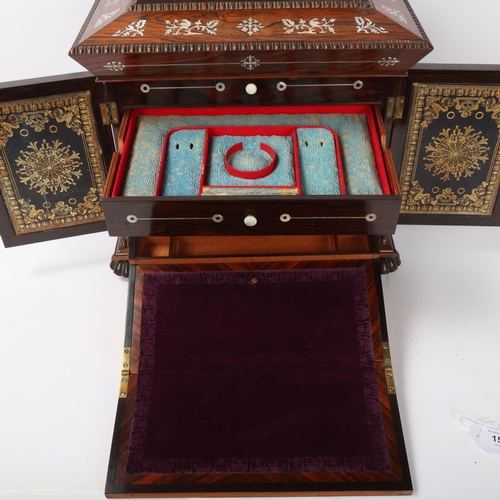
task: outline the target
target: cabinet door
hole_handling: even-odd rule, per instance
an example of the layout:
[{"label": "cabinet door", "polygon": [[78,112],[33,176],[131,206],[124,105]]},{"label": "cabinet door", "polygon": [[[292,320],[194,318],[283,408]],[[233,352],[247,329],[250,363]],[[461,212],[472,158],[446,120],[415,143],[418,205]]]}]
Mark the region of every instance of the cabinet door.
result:
[{"label": "cabinet door", "polygon": [[398,166],[402,199],[400,223],[458,225],[500,225],[500,208],[497,202],[500,179],[500,66],[461,66],[419,65],[409,72],[404,116],[395,125],[391,147]]},{"label": "cabinet door", "polygon": [[111,133],[105,138],[102,120],[97,120],[98,105],[102,84],[95,83],[95,79],[88,72],[44,79],[20,81],[0,85],[0,191],[1,195],[0,212],[0,231],[4,245],[8,247],[105,230],[104,216],[100,202],[106,178],[106,166],[112,151]]}]

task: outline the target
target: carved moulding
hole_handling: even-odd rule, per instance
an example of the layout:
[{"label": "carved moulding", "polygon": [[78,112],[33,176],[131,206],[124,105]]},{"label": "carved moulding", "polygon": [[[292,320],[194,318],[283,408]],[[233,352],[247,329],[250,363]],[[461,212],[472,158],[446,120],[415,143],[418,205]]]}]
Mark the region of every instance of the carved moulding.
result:
[{"label": "carved moulding", "polygon": [[117,240],[114,253],[111,259],[110,266],[111,269],[115,275],[125,278],[129,277],[130,268],[129,255],[129,237],[119,237]]},{"label": "carved moulding", "polygon": [[359,74],[361,63],[365,74],[402,74],[433,49],[407,1],[401,0],[387,7],[385,0],[366,1],[360,0],[327,0],[320,2],[299,1],[295,2],[263,1],[206,3],[200,2],[165,2],[121,0],[110,4],[102,0],[96,3],[69,54],[96,76],[112,76],[113,79],[162,76],[168,71],[171,78],[180,79],[197,77],[216,76],[223,72],[229,76],[243,75],[249,69],[240,64],[241,59],[251,56],[261,61],[257,68],[251,68],[259,75],[275,75],[286,71],[306,75],[328,74]]},{"label": "carved moulding", "polygon": [[415,84],[410,114],[410,120],[401,173],[402,206],[401,213],[406,214],[462,215],[492,216],[500,182],[500,86]]},{"label": "carved moulding", "polygon": [[23,234],[105,220],[100,203],[105,179],[104,166],[102,162],[98,140],[93,125],[94,121],[89,91],[63,95],[0,103],[0,189],[16,235]]},{"label": "carved moulding", "polygon": [[377,249],[377,253],[379,258],[380,273],[384,275],[392,273],[398,270],[401,264],[400,254],[397,250],[392,235],[379,235],[372,238],[376,240],[374,244]]}]

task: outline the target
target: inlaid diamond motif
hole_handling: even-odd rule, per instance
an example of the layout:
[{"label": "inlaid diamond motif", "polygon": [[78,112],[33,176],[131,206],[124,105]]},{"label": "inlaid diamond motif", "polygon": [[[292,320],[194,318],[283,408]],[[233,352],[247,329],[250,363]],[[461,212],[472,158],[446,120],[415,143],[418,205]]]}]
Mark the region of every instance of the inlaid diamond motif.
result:
[{"label": "inlaid diamond motif", "polygon": [[251,71],[260,65],[260,60],[251,55],[241,61],[241,65]]}]

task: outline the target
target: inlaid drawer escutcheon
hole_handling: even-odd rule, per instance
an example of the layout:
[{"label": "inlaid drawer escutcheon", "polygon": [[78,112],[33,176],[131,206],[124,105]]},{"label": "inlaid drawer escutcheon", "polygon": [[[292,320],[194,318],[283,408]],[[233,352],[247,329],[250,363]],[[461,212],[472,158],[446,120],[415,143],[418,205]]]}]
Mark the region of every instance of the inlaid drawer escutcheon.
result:
[{"label": "inlaid drawer escutcheon", "polygon": [[289,222],[293,219],[298,220],[328,220],[347,219],[351,220],[356,219],[363,219],[369,222],[373,222],[377,219],[377,215],[373,213],[368,214],[365,216],[348,216],[344,217],[340,216],[317,216],[297,217],[293,217],[285,213],[280,216],[280,221],[285,223]]},{"label": "inlaid drawer escutcheon", "polygon": [[184,220],[182,221],[203,220],[211,220],[216,223],[221,223],[224,219],[222,215],[218,214],[215,214],[211,217],[191,217],[157,218],[142,218],[135,215],[128,215],[126,219],[128,223],[134,224],[141,221],[179,221]]},{"label": "inlaid drawer escutcheon", "polygon": [[362,89],[364,84],[361,80],[357,80],[352,84],[294,84],[290,85],[280,81],[277,85],[277,90],[282,91],[286,90],[289,87],[352,87],[356,90]]}]

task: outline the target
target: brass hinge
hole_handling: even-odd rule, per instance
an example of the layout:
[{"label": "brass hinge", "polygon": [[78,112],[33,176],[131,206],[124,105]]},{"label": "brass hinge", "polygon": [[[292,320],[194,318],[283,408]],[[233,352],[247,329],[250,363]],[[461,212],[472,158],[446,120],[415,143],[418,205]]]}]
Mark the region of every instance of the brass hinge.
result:
[{"label": "brass hinge", "polygon": [[403,115],[405,101],[405,97],[389,97],[387,102],[387,106],[386,117],[387,120],[402,119]]},{"label": "brass hinge", "polygon": [[388,389],[388,394],[396,394],[396,390],[394,380],[392,365],[389,347],[389,344],[386,342],[382,343],[383,355],[383,359],[386,382]]},{"label": "brass hinge", "polygon": [[126,398],[128,393],[128,386],[130,375],[130,354],[131,350],[130,347],[125,347],[123,353],[122,363],[121,378],[120,387],[119,398]]},{"label": "brass hinge", "polygon": [[114,102],[107,103],[100,103],[101,114],[102,120],[104,125],[108,125],[112,124],[117,125],[119,124],[119,117],[117,104]]}]

